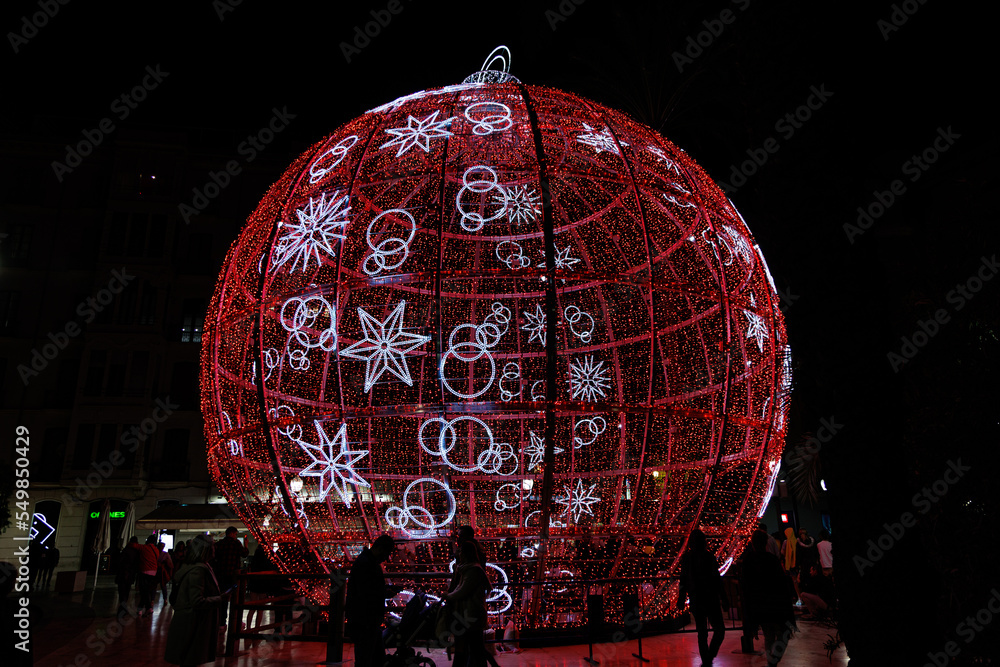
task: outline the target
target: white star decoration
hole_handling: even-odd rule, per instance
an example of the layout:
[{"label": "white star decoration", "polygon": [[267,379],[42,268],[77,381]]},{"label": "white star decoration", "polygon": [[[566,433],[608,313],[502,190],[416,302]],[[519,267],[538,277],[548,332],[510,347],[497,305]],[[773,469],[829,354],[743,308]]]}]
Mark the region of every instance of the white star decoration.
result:
[{"label": "white star decoration", "polygon": [[406,127],[388,129],[384,132],[397,137],[381,145],[380,149],[395,146],[399,146],[396,157],[400,157],[412,147],[417,146],[426,152],[430,150],[430,139],[452,136],[451,132],[445,129],[454,120],[453,116],[437,122],[436,118],[441,111],[435,111],[422,120],[418,120],[409,114]]},{"label": "white star decoration", "polygon": [[282,224],[283,234],[276,244],[272,258],[272,263],[280,267],[290,259],[294,260],[290,270],[294,272],[301,258],[303,264],[302,271],[307,269],[311,258],[315,257],[317,265],[321,264],[321,250],[331,257],[335,256],[333,245],[333,239],[345,240],[343,232],[349,221],[347,217],[351,207],[347,205],[348,196],[337,199],[340,193],[336,190],[329,201],[325,199],[325,193],[321,193],[319,200],[310,197],[307,207],[295,211],[299,222]]},{"label": "white star decoration", "polygon": [[[572,249],[572,245],[568,245],[560,250],[556,245],[555,265],[557,269],[562,269],[572,271],[575,264],[580,262],[580,259],[571,256],[570,253]],[[546,264],[544,260],[537,265],[537,268],[545,268]]]},{"label": "white star decoration", "polygon": [[591,505],[600,501],[600,497],[592,495],[598,485],[597,483],[590,485],[588,489],[584,489],[582,480],[578,479],[575,489],[565,484],[563,488],[566,494],[553,498],[554,501],[565,506],[566,508],[563,513],[571,512],[574,517],[574,522],[578,523],[581,515],[586,514],[593,516]]},{"label": "white star decoration", "polygon": [[381,322],[361,308],[357,310],[365,337],[339,352],[343,356],[366,361],[366,373],[364,391],[368,392],[386,370],[412,387],[412,381],[404,355],[429,341],[431,337],[402,331],[405,300],[399,303],[385,321]]},{"label": "white star decoration", "polygon": [[539,197],[533,188],[529,190],[527,186],[514,186],[505,190],[506,198],[501,194],[494,195],[494,202],[502,205],[507,204],[507,217],[511,223],[516,224],[534,221],[541,211],[539,207]]},{"label": "white star decoration", "polygon": [[570,362],[570,377],[571,399],[579,398],[584,401],[595,402],[598,397],[604,398],[606,394],[604,390],[610,388],[610,382],[607,376],[608,370],[603,367],[604,361],[594,362],[593,355],[587,355],[581,363],[575,360]]},{"label": "white star decoration", "polygon": [[546,343],[546,315],[539,304],[536,304],[536,310],[534,314],[524,311],[522,313],[527,321],[521,328],[521,329],[530,333],[528,343],[537,340],[543,347]]},{"label": "white star decoration", "polygon": [[[529,458],[526,468],[529,471],[541,464],[544,458],[545,450],[545,439],[536,435],[533,431],[529,431],[530,443],[522,448],[522,453]],[[565,449],[559,447],[554,447],[554,454],[564,453]]]},{"label": "white star decoration", "polygon": [[[620,156],[618,146],[610,132],[609,128],[605,127],[602,131],[598,132],[587,123],[583,123],[584,129],[588,132],[577,136],[577,141],[590,146],[596,149],[598,153],[606,150]],[[626,143],[622,142],[621,145],[626,146]]]},{"label": "white star decoration", "polygon": [[[346,485],[351,484],[367,487],[371,487],[369,483],[358,475],[353,468],[354,464],[369,453],[369,450],[349,450],[346,438],[346,423],[342,424],[332,443],[323,429],[321,422],[317,420],[314,423],[320,442],[319,446],[302,441],[297,441],[302,448],[314,461],[298,473],[303,477],[318,477],[320,482],[320,501],[324,501],[331,489],[335,490],[345,505],[350,506],[351,498]],[[340,445],[335,457],[333,449],[335,443]]]},{"label": "white star decoration", "polygon": [[767,330],[763,318],[751,311],[743,310],[748,320],[746,339],[755,338],[760,351],[763,352],[764,339],[767,337]]}]

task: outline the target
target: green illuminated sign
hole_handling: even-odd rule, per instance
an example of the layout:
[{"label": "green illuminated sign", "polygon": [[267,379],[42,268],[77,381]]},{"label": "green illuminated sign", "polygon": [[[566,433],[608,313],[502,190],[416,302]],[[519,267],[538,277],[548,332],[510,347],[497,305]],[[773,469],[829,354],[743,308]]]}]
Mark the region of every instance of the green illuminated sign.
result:
[{"label": "green illuminated sign", "polygon": [[[125,519],[125,511],[111,511],[110,514],[110,518],[115,519]],[[90,518],[99,518],[100,513],[95,511],[90,513]]]}]

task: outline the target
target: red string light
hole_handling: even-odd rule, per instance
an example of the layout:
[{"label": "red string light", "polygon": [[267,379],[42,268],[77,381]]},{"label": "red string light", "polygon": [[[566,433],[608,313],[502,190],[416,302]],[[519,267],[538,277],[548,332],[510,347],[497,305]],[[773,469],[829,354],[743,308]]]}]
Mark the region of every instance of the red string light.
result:
[{"label": "red string light", "polygon": [[[570,545],[586,531],[599,541],[630,535],[600,555],[593,571],[616,577],[673,574],[691,528],[701,527],[724,568],[739,553],[771,493],[784,437],[790,376],[787,340],[776,293],[760,251],[735,207],[692,159],[662,136],[615,111],[565,92],[511,82],[458,85],[407,96],[356,118],[302,155],[264,197],[228,254],[209,310],[203,346],[202,393],[210,468],[233,508],[262,544],[278,544],[275,559],[284,571],[320,571],[346,562],[381,531],[432,546],[419,552],[429,569],[445,570],[450,556],[441,544],[458,524],[473,524],[492,562],[499,559],[499,539],[513,535],[519,552],[554,581],[585,575]],[[574,624],[580,599],[533,607],[518,594],[508,602],[493,596],[521,621],[534,625]],[[675,590],[648,615],[668,615]],[[302,586],[321,601],[326,592]]]}]

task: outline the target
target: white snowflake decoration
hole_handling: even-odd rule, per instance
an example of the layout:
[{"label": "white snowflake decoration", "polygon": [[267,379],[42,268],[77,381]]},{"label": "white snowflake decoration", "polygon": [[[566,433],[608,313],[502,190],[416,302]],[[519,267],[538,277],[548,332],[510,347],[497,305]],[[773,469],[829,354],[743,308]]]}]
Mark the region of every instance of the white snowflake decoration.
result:
[{"label": "white snowflake decoration", "polygon": [[664,198],[669,202],[677,206],[684,208],[697,208],[696,204],[688,201],[680,200],[675,196],[673,195],[664,194]]},{"label": "white snowflake decoration", "polygon": [[666,164],[667,168],[675,172],[675,174],[680,175],[680,171],[676,163],[665,154],[662,149],[653,145],[648,146],[648,150]]},{"label": "white snowflake decoration", "polygon": [[[577,136],[576,140],[581,143],[588,145],[596,149],[598,153],[605,151],[620,155],[618,145],[611,133],[609,128],[605,127],[602,131],[598,132],[587,123],[583,123],[586,133]],[[621,142],[622,147],[629,144]]]},{"label": "white snowflake decoration", "polygon": [[[543,462],[545,453],[545,441],[544,437],[537,436],[534,431],[529,431],[530,443],[522,448],[522,454],[528,458],[528,462],[525,467],[528,471],[532,470],[538,466]],[[564,453],[564,449],[557,446],[554,449],[554,454]]]},{"label": "white snowflake decoration", "polygon": [[569,382],[571,390],[571,398],[590,402],[594,402],[606,396],[605,390],[610,387],[610,381],[608,377],[608,369],[604,368],[604,361],[594,362],[593,355],[587,355],[582,362],[575,360],[571,361]]},{"label": "white snowflake decoration", "polygon": [[[320,442],[319,446],[302,441],[297,441],[301,448],[312,458],[313,462],[298,473],[303,477],[318,477],[320,482],[319,500],[323,501],[331,490],[335,490],[345,505],[350,506],[352,495],[347,488],[349,484],[370,487],[369,483],[358,475],[353,468],[356,462],[368,454],[370,450],[349,450],[346,438],[346,423],[342,424],[333,441],[330,441],[321,424],[317,419],[314,423]],[[334,454],[334,444],[339,445],[339,450]]]},{"label": "white snowflake decoration", "polygon": [[505,188],[506,198],[498,194],[494,196],[494,202],[500,204],[506,204],[506,212],[509,221],[514,224],[533,222],[541,212],[539,204],[540,198],[534,189],[530,189],[526,186],[514,186],[509,188]]},{"label": "white snowflake decoration", "polygon": [[748,320],[748,324],[746,336],[746,339],[755,338],[760,352],[763,352],[764,341],[767,336],[767,328],[764,319],[753,311],[743,310]]},{"label": "white snowflake decoration", "polygon": [[750,264],[753,256],[753,252],[746,238],[734,228],[727,225],[723,225],[723,231],[729,238],[731,250],[732,254],[737,255],[742,259],[745,264]]},{"label": "white snowflake decoration", "polygon": [[432,337],[410,333],[403,331],[403,319],[406,301],[402,300],[382,323],[361,308],[357,310],[365,337],[340,351],[340,355],[366,361],[366,372],[364,389],[367,393],[387,370],[411,387],[413,382],[404,355],[429,341]]},{"label": "white snowflake decoration", "polygon": [[530,343],[537,340],[543,347],[546,343],[546,315],[541,306],[537,303],[535,313],[524,311],[522,313],[527,321],[520,329],[530,333],[528,341]]},{"label": "white snowflake decoration", "polygon": [[272,262],[276,267],[283,267],[291,258],[292,262],[290,271],[295,271],[301,259],[303,272],[309,267],[310,258],[314,258],[318,267],[321,263],[320,250],[330,257],[335,257],[334,242],[345,240],[344,229],[350,221],[346,218],[350,210],[347,195],[338,199],[340,192],[336,191],[328,201],[322,192],[318,200],[311,197],[307,206],[296,211],[297,222],[280,224],[284,233],[275,245]]},{"label": "white snowflake decoration", "polygon": [[453,133],[443,128],[449,126],[455,117],[450,117],[440,121],[436,120],[441,111],[435,111],[422,120],[418,120],[411,115],[408,115],[406,127],[385,129],[386,134],[394,135],[396,138],[382,144],[380,148],[399,146],[395,157],[400,157],[412,147],[417,146],[426,152],[430,152],[430,139],[453,136]]},{"label": "white snowflake decoration", "polygon": [[563,486],[564,494],[553,498],[554,501],[565,506],[563,513],[572,513],[574,518],[574,522],[578,523],[580,518],[584,513],[593,516],[592,505],[600,501],[601,497],[593,495],[598,485],[597,483],[591,485],[585,489],[582,480],[578,479],[575,488],[567,485]]}]

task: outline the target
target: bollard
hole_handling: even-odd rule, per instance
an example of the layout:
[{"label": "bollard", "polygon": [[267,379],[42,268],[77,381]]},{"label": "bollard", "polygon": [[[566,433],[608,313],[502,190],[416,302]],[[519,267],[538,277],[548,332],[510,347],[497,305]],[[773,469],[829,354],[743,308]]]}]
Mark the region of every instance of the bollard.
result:
[{"label": "bollard", "polygon": [[587,600],[589,657],[582,658],[592,666],[596,666],[600,662],[593,658],[593,647],[594,637],[598,635],[603,629],[604,615],[603,595],[588,595]]},{"label": "bollard", "polygon": [[242,614],[245,597],[246,580],[244,576],[246,570],[241,570],[237,576],[237,584],[236,589],[231,596],[229,602],[228,613],[229,619],[226,640],[224,657],[233,657],[238,634],[242,632]]},{"label": "bollard", "polygon": [[345,596],[345,589],[343,582],[347,579],[342,570],[335,570],[330,575],[327,647],[326,652],[326,660],[323,664],[339,664],[343,662],[344,620]]}]

